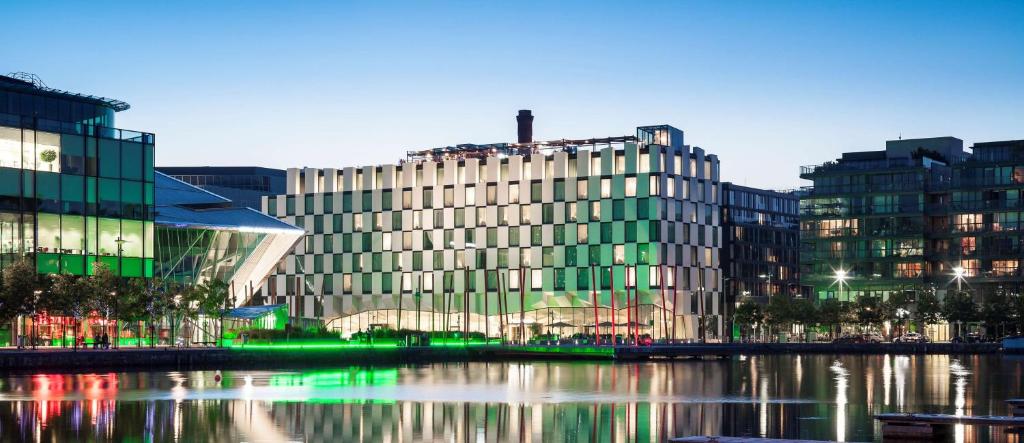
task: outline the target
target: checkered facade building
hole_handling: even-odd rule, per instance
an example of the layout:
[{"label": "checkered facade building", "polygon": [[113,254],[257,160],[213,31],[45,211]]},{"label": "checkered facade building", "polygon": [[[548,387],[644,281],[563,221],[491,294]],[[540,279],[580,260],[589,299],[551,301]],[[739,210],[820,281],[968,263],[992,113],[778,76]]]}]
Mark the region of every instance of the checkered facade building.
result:
[{"label": "checkered facade building", "polygon": [[457,158],[345,169],[288,169],[288,194],[263,198],[263,211],[306,230],[307,234],[267,281],[263,291],[275,301],[293,304],[294,315],[327,320],[380,310],[443,311],[444,293],[453,293],[460,313],[466,296],[473,316],[497,323],[499,286],[508,288],[508,310],[514,313],[552,308],[579,308],[591,314],[595,292],[604,322],[614,301],[620,323],[625,319],[627,272],[630,290],[650,310],[646,322],[667,325],[662,316],[674,312],[678,321],[671,323],[677,337],[696,337],[698,315],[705,314],[712,336],[721,331],[720,212],[719,158],[682,144],[682,131],[668,127],[672,132],[658,144],[641,139],[616,145],[576,146],[542,154]]}]

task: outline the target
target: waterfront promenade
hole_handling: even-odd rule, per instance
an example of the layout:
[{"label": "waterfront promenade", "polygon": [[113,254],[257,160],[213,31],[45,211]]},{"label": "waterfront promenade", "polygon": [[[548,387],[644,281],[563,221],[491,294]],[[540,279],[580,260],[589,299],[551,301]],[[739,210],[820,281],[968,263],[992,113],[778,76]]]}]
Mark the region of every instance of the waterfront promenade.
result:
[{"label": "waterfront promenade", "polygon": [[0,370],[10,371],[29,370],[71,371],[179,369],[278,368],[349,365],[377,365],[480,361],[519,361],[561,359],[621,361],[663,361],[673,359],[729,357],[734,355],[781,354],[989,354],[1002,352],[998,343],[855,344],[803,343],[705,344],[690,344],[643,346],[524,346],[506,345],[430,346],[417,347],[361,345],[357,346],[281,343],[275,346],[238,346],[226,348],[199,347],[185,348],[126,348],[102,350],[77,350],[54,348],[42,348],[35,350],[0,350]]}]

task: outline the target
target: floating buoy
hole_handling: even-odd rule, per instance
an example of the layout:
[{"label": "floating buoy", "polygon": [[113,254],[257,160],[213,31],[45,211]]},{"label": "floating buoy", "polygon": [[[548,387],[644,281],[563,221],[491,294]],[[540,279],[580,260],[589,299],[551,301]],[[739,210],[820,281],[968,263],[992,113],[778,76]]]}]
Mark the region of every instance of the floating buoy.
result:
[{"label": "floating buoy", "polygon": [[222,375],[220,371],[221,370],[217,370],[216,372],[215,370],[214,381],[219,384],[220,383],[222,379]]}]

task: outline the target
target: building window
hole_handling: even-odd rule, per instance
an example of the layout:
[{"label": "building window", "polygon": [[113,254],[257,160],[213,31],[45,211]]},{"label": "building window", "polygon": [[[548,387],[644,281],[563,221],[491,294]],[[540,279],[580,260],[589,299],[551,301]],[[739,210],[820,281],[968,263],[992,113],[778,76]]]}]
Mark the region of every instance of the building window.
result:
[{"label": "building window", "polygon": [[605,179],[601,179],[600,186],[601,184],[601,190],[600,192],[601,198],[611,198],[612,194],[612,188],[611,179],[607,178],[603,178]]},{"label": "building window", "polygon": [[509,204],[515,204],[519,203],[519,184],[511,184],[508,189],[509,195]]}]

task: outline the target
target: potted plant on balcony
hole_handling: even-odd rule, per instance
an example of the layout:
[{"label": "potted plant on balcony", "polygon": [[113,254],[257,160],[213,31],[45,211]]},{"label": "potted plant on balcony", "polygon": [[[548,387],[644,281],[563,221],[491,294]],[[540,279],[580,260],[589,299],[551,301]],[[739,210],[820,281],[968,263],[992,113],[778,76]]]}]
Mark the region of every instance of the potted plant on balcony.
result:
[{"label": "potted plant on balcony", "polygon": [[39,156],[43,162],[47,163],[49,171],[53,172],[53,163],[57,158],[57,151],[50,149],[48,149],[41,152]]}]

